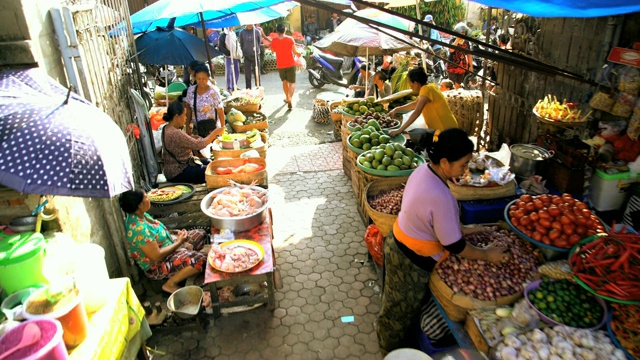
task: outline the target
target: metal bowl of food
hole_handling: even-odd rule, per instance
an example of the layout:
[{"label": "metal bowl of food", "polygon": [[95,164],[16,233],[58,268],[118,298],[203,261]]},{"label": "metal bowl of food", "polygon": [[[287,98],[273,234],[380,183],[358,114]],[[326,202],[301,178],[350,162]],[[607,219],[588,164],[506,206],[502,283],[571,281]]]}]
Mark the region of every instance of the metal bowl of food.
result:
[{"label": "metal bowl of food", "polygon": [[13,219],[9,224],[9,228],[15,232],[25,232],[34,231],[36,227],[37,217],[35,216],[24,216],[22,217],[18,217]]},{"label": "metal bowl of food", "polygon": [[241,185],[237,186],[231,186],[217,189],[206,195],[201,202],[201,211],[211,219],[212,226],[218,229],[229,229],[235,232],[247,231],[261,224],[265,219],[268,206],[268,191],[258,186],[252,186]]}]

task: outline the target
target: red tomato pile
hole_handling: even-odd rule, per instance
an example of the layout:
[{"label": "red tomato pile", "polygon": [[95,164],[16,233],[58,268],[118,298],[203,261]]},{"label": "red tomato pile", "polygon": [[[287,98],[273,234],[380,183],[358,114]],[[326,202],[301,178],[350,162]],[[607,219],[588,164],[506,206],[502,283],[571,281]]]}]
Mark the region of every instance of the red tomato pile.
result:
[{"label": "red tomato pile", "polygon": [[512,224],[520,231],[529,237],[545,244],[563,248],[570,248],[582,239],[597,233],[605,232],[604,226],[597,217],[591,211],[585,203],[574,199],[570,194],[533,196],[526,194],[521,196],[517,202],[509,208],[509,217]]}]

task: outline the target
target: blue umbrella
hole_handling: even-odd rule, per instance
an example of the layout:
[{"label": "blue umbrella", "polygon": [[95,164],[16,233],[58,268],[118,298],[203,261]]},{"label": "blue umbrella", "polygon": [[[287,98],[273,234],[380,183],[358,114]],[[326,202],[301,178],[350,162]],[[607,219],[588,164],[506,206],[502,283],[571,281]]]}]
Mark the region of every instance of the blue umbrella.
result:
[{"label": "blue umbrella", "polygon": [[213,57],[223,55],[220,51],[208,44],[203,40],[183,30],[175,29],[158,28],[154,31],[148,32],[140,36],[135,39],[136,46],[138,53],[138,58],[141,63],[160,65],[184,65],[196,60],[203,62],[209,62],[205,46],[209,47],[209,54]]},{"label": "blue umbrella", "polygon": [[134,34],[142,33],[159,27],[179,27],[197,24],[202,20],[207,21],[238,13],[262,9],[279,3],[290,2],[290,0],[192,0],[186,1],[164,0],[160,0],[141,10],[132,15],[130,19]]},{"label": "blue umbrella", "polygon": [[42,70],[35,68],[23,70],[9,70],[0,72],[0,184],[24,193],[68,196],[109,198],[133,188],[132,167],[126,140],[122,131],[107,114],[79,96],[63,87]]},{"label": "blue umbrella", "polygon": [[205,22],[205,26],[208,28],[220,28],[252,24],[258,24],[288,15],[289,11],[299,5],[297,2],[291,1],[286,1],[270,6],[250,11],[236,13],[230,14]]}]

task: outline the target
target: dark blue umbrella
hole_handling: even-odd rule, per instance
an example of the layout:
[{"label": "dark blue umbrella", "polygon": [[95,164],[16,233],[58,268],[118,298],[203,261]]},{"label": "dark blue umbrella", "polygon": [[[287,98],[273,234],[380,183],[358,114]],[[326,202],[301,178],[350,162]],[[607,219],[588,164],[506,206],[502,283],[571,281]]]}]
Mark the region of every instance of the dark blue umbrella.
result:
[{"label": "dark blue umbrella", "polygon": [[126,140],[122,131],[107,114],[89,102],[59,84],[42,70],[35,68],[23,70],[11,70],[0,72],[0,184],[24,193],[68,196],[109,198],[133,188],[132,167]]},{"label": "dark blue umbrella", "polygon": [[195,60],[205,62],[209,61],[205,47],[208,46],[211,57],[216,57],[223,54],[219,50],[208,44],[205,45],[205,41],[183,30],[172,28],[157,28],[156,30],[148,32],[140,36],[135,39],[136,46],[138,53],[138,58],[141,63],[160,65],[185,65]]}]

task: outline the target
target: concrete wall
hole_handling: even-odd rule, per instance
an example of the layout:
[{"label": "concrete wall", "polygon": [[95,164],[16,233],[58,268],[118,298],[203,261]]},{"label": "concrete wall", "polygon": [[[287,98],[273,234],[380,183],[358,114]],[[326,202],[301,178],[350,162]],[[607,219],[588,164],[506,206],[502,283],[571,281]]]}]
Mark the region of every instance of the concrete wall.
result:
[{"label": "concrete wall", "polygon": [[[41,67],[51,76],[66,87],[67,79],[49,11],[51,7],[60,5],[63,1],[55,0],[1,0],[0,5],[0,62],[0,68]],[[58,227],[78,243],[92,242],[100,245],[104,248],[107,265],[111,277],[121,276],[129,273],[118,265],[123,261],[128,261],[122,251],[117,252],[114,243],[122,244],[122,238],[112,236],[109,224],[113,222],[114,207],[111,199],[90,199],[70,197],[55,197],[54,201],[59,213],[57,224],[48,226]],[[9,206],[0,202],[1,207]]]},{"label": "concrete wall", "polygon": [[35,65],[44,68],[49,75],[66,85],[66,78],[63,66],[60,60],[60,53],[58,49],[50,17],[48,13],[49,8],[62,2],[58,0],[2,0],[0,4],[0,24],[4,24],[0,29],[0,66],[9,66],[13,67]]}]

